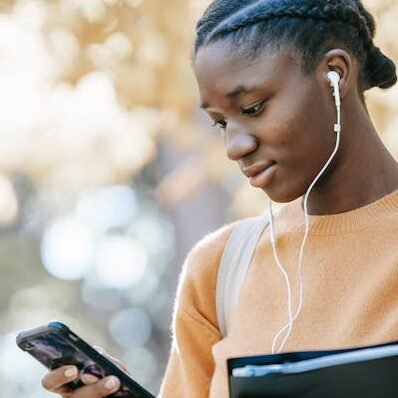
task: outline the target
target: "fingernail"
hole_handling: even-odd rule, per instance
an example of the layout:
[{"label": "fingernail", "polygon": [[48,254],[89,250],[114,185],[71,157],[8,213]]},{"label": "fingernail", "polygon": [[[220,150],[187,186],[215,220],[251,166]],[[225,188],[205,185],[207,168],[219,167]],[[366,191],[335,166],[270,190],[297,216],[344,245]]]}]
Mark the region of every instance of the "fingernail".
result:
[{"label": "fingernail", "polygon": [[110,376],[107,380],[105,384],[105,386],[108,390],[112,390],[117,387],[119,380],[114,376]]},{"label": "fingernail", "polygon": [[81,376],[81,380],[86,384],[92,384],[98,381],[99,380],[96,376],[89,374],[84,374]]},{"label": "fingernail", "polygon": [[73,377],[77,375],[77,371],[76,367],[70,367],[66,369],[64,375],[65,373],[65,376],[69,378],[69,377]]}]

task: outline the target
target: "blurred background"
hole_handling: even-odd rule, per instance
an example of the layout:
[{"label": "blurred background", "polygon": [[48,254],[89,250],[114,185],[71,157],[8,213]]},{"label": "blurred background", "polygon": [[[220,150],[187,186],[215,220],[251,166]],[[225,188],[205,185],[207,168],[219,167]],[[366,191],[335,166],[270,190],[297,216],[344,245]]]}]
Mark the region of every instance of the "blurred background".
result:
[{"label": "blurred background", "polygon": [[[134,378],[155,394],[158,390],[169,352],[171,315],[178,276],[184,257],[193,244],[205,234],[234,219],[263,212],[266,200],[261,193],[251,188],[232,163],[225,159],[222,140],[205,115],[198,112],[198,100],[191,62],[195,23],[210,0],[0,0],[0,390],[3,397],[34,398],[54,396],[41,390],[40,380],[46,370],[15,346],[15,336],[18,331],[57,319],[67,324],[89,342],[101,346],[126,364]],[[398,88],[385,92],[375,89],[367,95],[372,116],[387,146],[398,158]],[[377,44],[398,62],[397,28],[398,6],[397,0],[367,0],[367,4],[379,20]]]}]

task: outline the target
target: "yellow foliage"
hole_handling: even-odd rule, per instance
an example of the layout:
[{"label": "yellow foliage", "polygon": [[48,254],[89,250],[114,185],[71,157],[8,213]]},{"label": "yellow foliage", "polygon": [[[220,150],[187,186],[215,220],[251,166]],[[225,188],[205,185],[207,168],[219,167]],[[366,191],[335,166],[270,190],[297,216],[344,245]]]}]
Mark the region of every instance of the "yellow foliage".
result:
[{"label": "yellow foliage", "polygon": [[[2,144],[0,151],[0,169],[10,172],[16,169],[21,170],[40,182],[54,184],[54,189],[68,189],[119,181],[137,173],[156,156],[156,140],[162,136],[176,151],[190,151],[200,158],[205,171],[201,183],[227,178],[231,169],[225,158],[220,140],[207,135],[203,122],[197,116],[198,101],[191,61],[195,24],[210,0],[99,0],[85,1],[63,0],[38,2],[34,0],[2,1],[0,28],[7,32],[7,38],[0,40],[0,46],[13,48],[15,55],[3,60],[6,70],[0,78],[8,82],[0,98],[6,102],[1,128]],[[394,154],[398,157],[398,140],[395,133],[398,123],[398,89],[394,88],[386,93],[374,89],[367,97],[372,116],[377,127]],[[364,2],[378,18],[377,44],[397,62],[398,52],[395,21],[398,17],[398,5],[395,0],[368,0]],[[146,120],[136,120],[136,109],[146,109]],[[192,188],[188,183],[186,191],[192,194]],[[174,176],[186,174],[175,172]]]}]

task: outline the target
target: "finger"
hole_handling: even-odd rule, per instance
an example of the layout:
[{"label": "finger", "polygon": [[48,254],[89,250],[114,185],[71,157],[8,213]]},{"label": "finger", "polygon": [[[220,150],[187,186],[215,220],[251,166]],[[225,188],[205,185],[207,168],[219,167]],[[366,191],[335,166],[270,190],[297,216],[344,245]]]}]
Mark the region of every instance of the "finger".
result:
[{"label": "finger", "polygon": [[106,397],[114,393],[119,390],[120,386],[120,381],[117,377],[113,376],[109,376],[95,383],[84,386],[77,389],[71,396],[71,398],[99,398]]},{"label": "finger", "polygon": [[54,392],[64,392],[68,390],[66,386],[66,389],[64,385],[78,378],[79,373],[76,366],[64,366],[53,370],[47,373],[42,379],[42,386],[47,390]]},{"label": "finger", "polygon": [[108,354],[105,354],[106,357],[111,361],[120,369],[126,373],[129,374],[129,372],[128,370],[119,360],[112,356]]},{"label": "finger", "polygon": [[105,351],[102,347],[95,345],[92,347],[100,353],[100,354],[104,354],[105,352]]},{"label": "finger", "polygon": [[92,384],[96,382],[98,382],[99,378],[91,374],[86,373],[86,374],[81,375],[81,377],[80,378],[83,383],[87,385]]},{"label": "finger", "polygon": [[104,356],[112,362],[119,368],[125,372],[125,373],[129,374],[129,372],[128,370],[119,360],[105,352],[105,351],[102,347],[98,346],[93,346],[100,354]]}]

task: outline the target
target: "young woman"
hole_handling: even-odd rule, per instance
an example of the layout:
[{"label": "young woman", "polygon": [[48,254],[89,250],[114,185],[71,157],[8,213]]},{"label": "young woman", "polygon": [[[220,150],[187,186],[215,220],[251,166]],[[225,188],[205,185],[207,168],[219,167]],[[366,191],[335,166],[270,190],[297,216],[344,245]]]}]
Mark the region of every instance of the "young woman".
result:
[{"label": "young woman", "polygon": [[[227,157],[237,163],[252,185],[263,190],[272,201],[287,203],[262,235],[240,293],[239,300],[231,314],[231,323],[226,337],[221,337],[215,308],[218,267],[225,245],[235,225],[229,225],[206,237],[190,253],[185,263],[177,296],[172,351],[161,391],[162,398],[227,398],[226,358],[263,354],[271,352],[338,348],[373,344],[398,340],[398,252],[395,243],[398,232],[398,165],[382,143],[369,117],[363,93],[373,87],[389,88],[397,82],[395,64],[373,44],[375,21],[358,0],[215,0],[198,23],[195,53],[195,70],[203,108],[219,128],[224,138]],[[92,398],[107,396],[113,391],[105,388],[106,380],[91,383],[72,394],[63,385],[78,375],[65,376],[65,367],[46,374],[42,384],[48,389],[70,398]],[[336,106],[338,90],[341,97],[341,121]],[[275,234],[276,242],[272,244],[271,231]],[[304,213],[308,213],[308,227]]]}]

